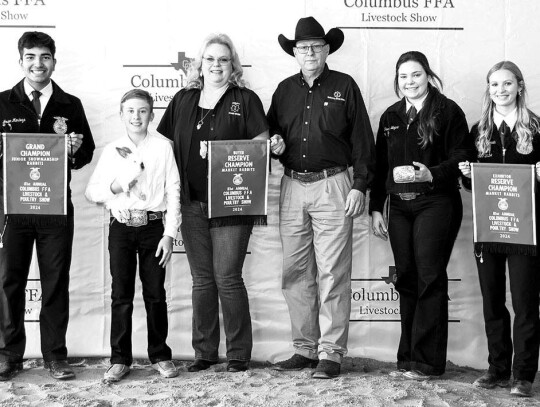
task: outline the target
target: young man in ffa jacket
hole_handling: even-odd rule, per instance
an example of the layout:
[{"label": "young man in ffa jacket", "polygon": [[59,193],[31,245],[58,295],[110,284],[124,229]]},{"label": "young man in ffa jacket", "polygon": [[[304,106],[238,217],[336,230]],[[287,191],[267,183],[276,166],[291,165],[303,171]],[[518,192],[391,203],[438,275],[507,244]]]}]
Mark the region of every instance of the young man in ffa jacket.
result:
[{"label": "young man in ffa jacket", "polygon": [[[24,325],[25,303],[25,290],[35,241],[40,274],[42,293],[42,304],[40,316],[41,348],[45,365],[55,379],[69,379],[75,376],[67,361],[66,336],[69,314],[69,275],[74,227],[73,212],[69,182],[71,178],[70,169],[80,169],[91,161],[95,147],[91,132],[80,100],[62,90],[51,78],[56,65],[54,40],[47,34],[40,32],[25,32],[19,40],[20,65],[25,76],[15,87],[0,93],[0,129],[9,137],[9,133],[50,133],[65,134],[68,138],[68,192],[67,215],[4,215],[3,201],[3,188],[0,188],[0,228],[2,245],[0,245],[0,381],[10,379],[21,370],[26,341]],[[4,176],[0,164],[0,178],[4,183]]]}]

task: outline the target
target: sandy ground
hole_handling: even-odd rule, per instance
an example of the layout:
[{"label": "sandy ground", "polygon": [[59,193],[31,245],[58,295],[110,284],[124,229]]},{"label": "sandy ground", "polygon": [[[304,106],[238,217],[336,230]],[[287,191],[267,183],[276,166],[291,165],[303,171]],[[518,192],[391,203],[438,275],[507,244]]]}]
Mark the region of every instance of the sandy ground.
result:
[{"label": "sandy ground", "polygon": [[143,360],[137,360],[129,376],[115,385],[102,382],[102,375],[108,364],[108,359],[69,359],[77,375],[76,379],[62,382],[50,378],[41,361],[33,359],[24,362],[24,370],[10,382],[0,382],[0,407],[36,406],[43,407],[72,406],[77,407],[148,406],[158,407],[171,406],[336,406],[483,406],[487,407],[508,406],[540,406],[540,385],[535,384],[533,397],[528,399],[511,397],[508,389],[485,390],[473,387],[472,382],[481,372],[475,369],[448,364],[447,373],[439,379],[421,382],[390,378],[387,373],[394,368],[394,364],[359,358],[345,358],[340,378],[328,380],[316,380],[311,378],[309,368],[299,372],[277,372],[268,368],[268,363],[253,363],[250,371],[239,373],[227,373],[224,363],[213,366],[207,371],[196,373],[187,372],[188,361],[175,361],[180,371],[179,378],[163,379]]}]

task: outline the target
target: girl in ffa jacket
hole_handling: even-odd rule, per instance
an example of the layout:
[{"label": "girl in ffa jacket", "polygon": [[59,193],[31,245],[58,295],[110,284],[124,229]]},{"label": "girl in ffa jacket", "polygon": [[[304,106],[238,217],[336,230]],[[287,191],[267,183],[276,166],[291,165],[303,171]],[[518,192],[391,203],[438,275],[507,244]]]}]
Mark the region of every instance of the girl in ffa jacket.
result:
[{"label": "girl in ffa jacket", "polygon": [[[400,295],[401,321],[401,335],[397,356],[397,369],[390,375],[419,380],[443,374],[445,370],[448,328],[448,279],[446,269],[462,217],[462,208],[458,180],[460,174],[458,163],[468,158],[465,143],[469,132],[464,113],[457,104],[440,93],[442,81],[431,69],[425,55],[416,51],[410,51],[400,56],[397,62],[394,88],[396,95],[404,97],[385,111],[381,117],[376,144],[377,160],[375,178],[371,191],[370,210],[374,235],[385,240],[389,237],[395,261],[397,276],[395,285]],[[388,225],[382,214],[386,198],[389,210]]]},{"label": "girl in ffa jacket", "polygon": [[[485,388],[504,387],[508,385],[512,369],[512,356],[513,352],[513,382],[510,394],[521,396],[530,396],[532,384],[538,369],[539,345],[539,259],[533,247],[521,245],[498,243],[475,243],[475,254],[482,296],[485,327],[488,343],[488,371],[474,382],[476,386]],[[494,65],[487,74],[487,85],[484,95],[480,121],[471,128],[470,139],[476,146],[476,161],[483,162],[509,164],[536,164],[536,179],[540,181],[540,122],[537,116],[527,109],[525,100],[526,90],[522,73],[516,65],[509,61],[503,61]],[[515,315],[513,330],[513,346],[511,335],[510,314],[505,305],[506,298],[506,262],[508,264],[512,302]],[[470,162],[459,162],[459,167],[464,176],[471,178]]]}]

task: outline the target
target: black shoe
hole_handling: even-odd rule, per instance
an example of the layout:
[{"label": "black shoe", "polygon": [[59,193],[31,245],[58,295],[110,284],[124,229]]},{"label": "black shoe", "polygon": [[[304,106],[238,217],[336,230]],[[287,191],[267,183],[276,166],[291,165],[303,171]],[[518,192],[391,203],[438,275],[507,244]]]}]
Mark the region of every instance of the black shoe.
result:
[{"label": "black shoe", "polygon": [[286,360],[278,362],[271,366],[272,369],[280,371],[296,371],[301,370],[305,368],[315,368],[318,363],[318,359],[311,359],[295,353],[292,357]]},{"label": "black shoe", "polygon": [[60,380],[64,380],[74,378],[75,374],[74,372],[66,360],[60,360],[56,361],[45,362],[44,367],[49,370],[51,376],[56,379]]},{"label": "black shoe", "polygon": [[526,380],[524,380],[514,379],[511,390],[510,394],[515,396],[522,397],[531,397],[532,389],[532,383]]},{"label": "black shoe", "polygon": [[23,369],[22,363],[20,362],[0,362],[0,381],[6,381],[12,379],[15,375],[16,377],[17,373]]},{"label": "black shoe", "polygon": [[488,371],[474,381],[473,386],[489,389],[495,388],[496,386],[503,387],[507,387],[509,384],[509,377],[503,376],[498,375],[489,371]]},{"label": "black shoe", "polygon": [[329,379],[337,377],[340,375],[340,363],[328,360],[320,360],[315,370],[312,374],[312,378],[323,379]]},{"label": "black shoe", "polygon": [[229,360],[227,366],[226,370],[229,372],[243,372],[248,370],[249,366],[249,361],[233,360]]},{"label": "black shoe", "polygon": [[217,364],[217,361],[209,361],[201,359],[195,359],[195,361],[189,366],[188,367],[188,372],[197,372],[208,369],[211,366]]}]

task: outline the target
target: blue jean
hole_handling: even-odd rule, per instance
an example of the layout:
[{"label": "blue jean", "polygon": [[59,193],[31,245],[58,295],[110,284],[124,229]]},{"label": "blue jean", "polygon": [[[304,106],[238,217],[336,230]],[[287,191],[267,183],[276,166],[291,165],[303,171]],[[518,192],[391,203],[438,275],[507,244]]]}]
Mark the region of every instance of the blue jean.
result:
[{"label": "blue jean", "polygon": [[429,375],[440,375],[444,373],[446,364],[448,329],[448,278],[446,269],[455,238],[461,222],[462,213],[459,209],[461,203],[456,201],[457,197],[444,194],[422,195],[414,200],[404,201],[392,195],[390,202],[389,235],[397,272],[396,288],[400,295],[401,323],[401,335],[397,355],[398,367],[408,370],[415,369]]},{"label": "blue jean", "polygon": [[220,337],[219,320],[219,300],[221,304],[226,342],[226,355],[228,360],[250,361],[253,342],[252,339],[252,329],[248,298],[242,275],[242,269],[253,225],[241,225],[210,228],[206,203],[193,201],[189,204],[183,204],[181,208],[182,216],[181,231],[193,280],[192,299],[193,312],[192,327],[192,345],[195,351],[195,358],[210,361],[217,361]]},{"label": "blue jean", "polygon": [[155,256],[158,245],[163,235],[164,228],[161,219],[149,221],[147,225],[136,227],[131,227],[112,219],[109,231],[110,272],[112,277],[111,334],[111,363],[131,365],[132,361],[132,325],[133,303],[135,292],[135,282],[137,267],[137,255],[139,260],[139,274],[142,285],[142,293],[146,311],[148,338],[148,355],[151,362],[155,363],[171,359],[172,355],[171,349],[166,344],[168,329],[166,294],[164,287],[166,270],[159,265],[160,257]]}]

